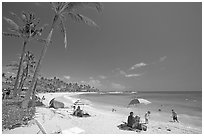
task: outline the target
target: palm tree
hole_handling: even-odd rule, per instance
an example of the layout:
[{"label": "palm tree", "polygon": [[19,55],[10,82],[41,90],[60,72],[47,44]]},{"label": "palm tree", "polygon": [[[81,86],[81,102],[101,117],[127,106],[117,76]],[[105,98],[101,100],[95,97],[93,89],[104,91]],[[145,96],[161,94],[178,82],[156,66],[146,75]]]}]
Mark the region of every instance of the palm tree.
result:
[{"label": "palm tree", "polygon": [[[17,90],[17,96],[19,95],[20,91],[21,89],[22,91],[22,88],[24,84],[24,83],[29,76],[34,73],[35,63],[35,58],[33,54],[34,53],[32,53],[29,51],[28,50],[25,54],[25,57],[23,58],[22,67],[22,71],[19,75],[19,78],[21,78],[19,82],[20,82],[18,87]],[[19,66],[19,65],[17,61],[14,61],[10,64],[6,65],[7,67],[13,71],[17,71]]]},{"label": "palm tree", "polygon": [[34,84],[36,81],[40,68],[42,61],[46,53],[47,49],[50,44],[51,39],[53,31],[56,25],[58,25],[63,35],[64,39],[65,49],[67,46],[67,40],[65,24],[65,15],[67,14],[72,19],[77,22],[82,22],[91,26],[97,26],[96,23],[87,17],[84,16],[76,12],[79,8],[83,8],[85,7],[92,8],[96,8],[98,12],[100,12],[102,11],[102,7],[101,3],[97,2],[51,2],[52,9],[53,9],[55,13],[52,22],[51,28],[48,35],[44,46],[41,53],[40,58],[37,64],[35,72],[28,92],[26,95],[25,100],[22,105],[23,108],[27,108],[28,107],[28,103],[30,99],[30,96],[34,93],[32,93],[34,85]]},{"label": "palm tree", "polygon": [[5,20],[10,26],[9,30],[15,33],[7,33],[3,32],[3,35],[6,36],[22,38],[23,40],[23,46],[20,59],[18,70],[15,82],[13,96],[16,97],[17,95],[17,89],[19,81],[19,76],[22,68],[22,64],[26,48],[26,45],[33,39],[37,39],[38,36],[40,36],[45,26],[42,27],[37,29],[37,25],[39,24],[40,20],[36,18],[34,14],[32,13],[27,13],[23,12],[21,16],[22,17],[18,17],[15,13],[11,12],[11,15],[15,17],[17,19],[18,23],[18,24],[12,20],[8,18],[4,17]]},{"label": "palm tree", "polygon": [[17,90],[18,90],[17,92],[17,96],[19,94],[23,87],[24,83],[28,77],[28,75],[30,75],[34,73],[35,63],[36,63],[35,60],[34,54],[29,51],[27,53],[26,51],[25,57],[23,61],[25,65],[23,69],[23,70],[19,86]]}]

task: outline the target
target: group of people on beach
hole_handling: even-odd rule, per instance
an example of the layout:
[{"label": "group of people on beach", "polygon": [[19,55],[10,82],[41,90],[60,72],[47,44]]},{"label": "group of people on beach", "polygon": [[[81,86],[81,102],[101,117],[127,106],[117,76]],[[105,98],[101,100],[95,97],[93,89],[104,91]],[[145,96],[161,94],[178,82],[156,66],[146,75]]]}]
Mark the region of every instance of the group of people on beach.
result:
[{"label": "group of people on beach", "polygon": [[[74,111],[73,110],[73,115],[79,117],[88,117],[92,116],[88,113],[84,111],[79,107],[81,106],[77,106],[77,109],[74,105],[73,107]],[[75,108],[76,108],[76,109],[75,110]]]},{"label": "group of people on beach", "polygon": [[2,98],[3,99],[8,99],[11,92],[10,89],[3,89]]},{"label": "group of people on beach", "polygon": [[[127,125],[128,127],[135,128],[140,128],[141,126],[140,122],[140,118],[137,114],[134,118],[134,113],[132,112],[131,111],[129,117],[128,115]],[[145,120],[145,123],[143,124],[148,124],[149,122],[149,120],[151,112],[149,111],[147,111],[144,116]],[[179,122],[178,119],[177,114],[174,110],[173,108],[172,110],[172,116],[173,122],[177,122],[175,121]]]},{"label": "group of people on beach", "polygon": [[[140,124],[140,118],[137,114],[134,118],[134,113],[132,112],[130,112],[130,115],[128,117],[127,126],[131,127],[132,128],[137,128]],[[145,114],[145,124],[148,124],[149,123],[149,119],[151,112],[149,111],[148,110]]]},{"label": "group of people on beach", "polygon": [[76,110],[74,105],[73,107],[74,109],[73,115],[80,117],[82,117],[84,113],[83,114],[83,109],[82,111],[79,105]]}]

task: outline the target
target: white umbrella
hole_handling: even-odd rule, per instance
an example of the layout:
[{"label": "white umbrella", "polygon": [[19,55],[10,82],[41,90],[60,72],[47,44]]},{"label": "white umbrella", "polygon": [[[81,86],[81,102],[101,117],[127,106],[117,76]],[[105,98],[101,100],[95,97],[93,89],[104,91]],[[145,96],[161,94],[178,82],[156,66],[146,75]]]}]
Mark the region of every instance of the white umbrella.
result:
[{"label": "white umbrella", "polygon": [[[128,107],[132,105],[136,105],[145,104],[146,105],[151,103],[151,102],[145,99],[141,98],[136,98],[132,99],[128,105]],[[139,113],[139,108],[138,111]]]},{"label": "white umbrella", "polygon": [[134,98],[136,99],[132,99],[128,105],[129,107],[131,105],[144,104],[146,105],[151,103],[151,102],[145,99],[141,98]]},{"label": "white umbrella", "polygon": [[75,102],[74,101],[74,105],[85,105],[85,104],[81,102],[83,101],[78,100]]}]

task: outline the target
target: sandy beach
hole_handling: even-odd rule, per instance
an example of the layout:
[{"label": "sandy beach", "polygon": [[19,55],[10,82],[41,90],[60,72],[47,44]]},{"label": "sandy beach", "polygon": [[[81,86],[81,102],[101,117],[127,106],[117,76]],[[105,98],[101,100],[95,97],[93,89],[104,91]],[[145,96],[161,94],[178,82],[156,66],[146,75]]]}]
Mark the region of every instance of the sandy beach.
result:
[{"label": "sandy beach", "polygon": [[[43,126],[47,133],[51,134],[60,131],[64,134],[70,133],[71,134],[78,134],[76,133],[85,134],[135,134],[139,133],[146,134],[201,134],[202,130],[198,128],[192,128],[182,123],[177,123],[166,121],[168,122],[163,122],[157,119],[156,115],[160,116],[157,113],[153,114],[147,127],[147,131],[138,132],[126,130],[120,130],[117,126],[127,121],[128,114],[124,114],[124,109],[117,107],[113,108],[116,108],[116,112],[112,112],[111,110],[113,107],[104,105],[100,105],[86,100],[85,101],[90,104],[82,106],[83,110],[92,116],[81,118],[70,115],[72,112],[70,105],[77,100],[76,96],[83,93],[46,93],[44,94],[39,94],[40,97],[45,96],[45,100],[42,102],[47,106],[43,107],[36,107],[36,113],[35,118]],[[21,127],[11,130],[6,130],[1,133],[5,134],[38,134],[36,133],[42,134],[39,128],[36,124],[34,120],[31,120],[28,126]],[[59,109],[47,108],[50,100],[55,97],[59,97],[64,101],[68,108]],[[144,120],[142,116],[141,118],[142,122]],[[162,118],[166,118],[163,115]]]}]

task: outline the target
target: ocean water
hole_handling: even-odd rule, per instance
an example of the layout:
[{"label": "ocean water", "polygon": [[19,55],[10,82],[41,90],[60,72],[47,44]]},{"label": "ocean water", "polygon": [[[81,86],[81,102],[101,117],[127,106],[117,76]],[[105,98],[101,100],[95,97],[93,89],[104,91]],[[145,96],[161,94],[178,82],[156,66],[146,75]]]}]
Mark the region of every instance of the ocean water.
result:
[{"label": "ocean water", "polygon": [[[126,114],[128,114],[131,110],[136,112],[140,111],[140,114],[144,114],[147,110],[150,110],[154,119],[162,120],[163,118],[163,121],[170,121],[171,110],[173,109],[177,112],[179,119],[181,122],[190,126],[198,128],[202,128],[202,92],[198,92],[194,91],[189,92],[179,91],[175,92],[171,91],[173,92],[149,92],[127,93],[120,93],[122,92],[114,93],[102,93],[88,94],[84,94],[77,96],[82,99],[86,99],[95,103],[101,104],[102,105],[106,105],[114,107],[120,107],[126,109]],[[148,100],[152,103],[151,104],[145,105],[141,104],[141,105],[132,106],[128,109],[127,107],[129,103],[133,98],[143,98]],[[169,116],[168,120],[164,120],[167,118],[163,116]],[[157,110],[161,109],[161,111]]]}]

